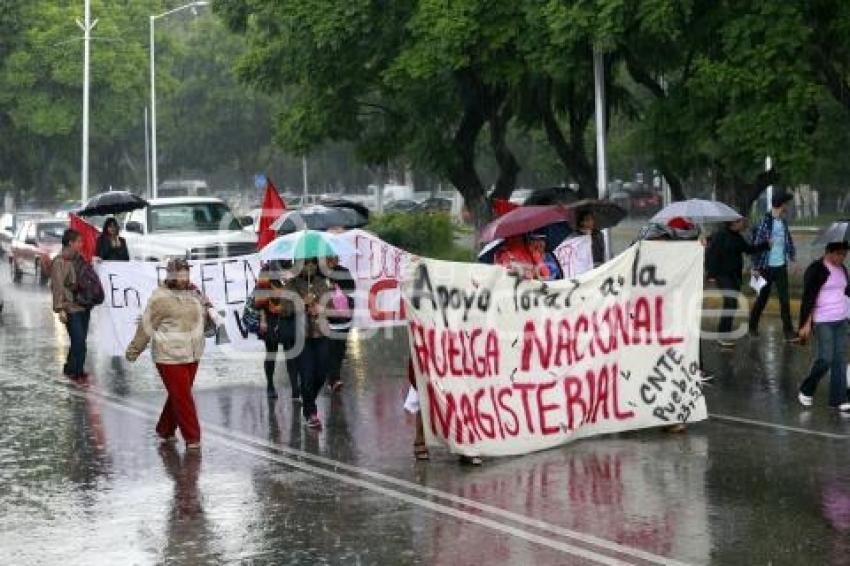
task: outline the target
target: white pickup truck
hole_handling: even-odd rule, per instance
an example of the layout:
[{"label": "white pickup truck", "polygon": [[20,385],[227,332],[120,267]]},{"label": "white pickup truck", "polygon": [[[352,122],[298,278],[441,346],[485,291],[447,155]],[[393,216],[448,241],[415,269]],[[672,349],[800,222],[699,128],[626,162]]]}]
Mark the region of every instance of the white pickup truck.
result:
[{"label": "white pickup truck", "polygon": [[131,259],[150,261],[161,261],[170,257],[178,256],[190,259],[201,259],[242,256],[256,252],[257,234],[245,229],[242,223],[222,200],[210,197],[152,198],[147,208],[131,212],[124,220],[123,235],[126,239]]}]

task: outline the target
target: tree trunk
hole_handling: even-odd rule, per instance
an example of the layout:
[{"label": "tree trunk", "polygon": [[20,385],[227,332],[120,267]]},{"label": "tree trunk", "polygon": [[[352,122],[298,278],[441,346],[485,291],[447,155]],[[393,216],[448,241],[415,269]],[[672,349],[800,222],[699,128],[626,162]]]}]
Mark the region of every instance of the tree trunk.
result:
[{"label": "tree trunk", "polygon": [[541,118],[548,141],[555,151],[570,177],[579,185],[579,193],[582,198],[597,198],[596,178],[594,169],[586,155],[583,137],[584,129],[581,129],[580,120],[577,115],[575,120],[571,119],[570,141],[568,142],[562,132],[548,100],[541,110]]},{"label": "tree trunk", "polygon": [[673,172],[670,168],[661,165],[660,171],[670,188],[671,198],[674,201],[681,201],[686,199],[681,178]]},{"label": "tree trunk", "polygon": [[517,177],[520,170],[520,165],[507,144],[507,127],[513,115],[513,110],[509,103],[502,103],[493,110],[489,119],[490,137],[491,146],[494,156],[499,168],[499,173],[493,194],[493,198],[509,199],[516,186]]},{"label": "tree trunk", "polygon": [[779,175],[774,167],[769,170],[759,173],[750,183],[735,175],[729,175],[719,169],[716,177],[717,199],[733,207],[744,216],[748,216],[754,203],[768,186],[776,184]]},{"label": "tree trunk", "polygon": [[462,195],[466,206],[470,213],[474,224],[478,228],[482,227],[489,219],[491,215],[483,184],[475,168],[475,148],[477,139],[486,121],[484,115],[479,108],[473,105],[467,105],[460,123],[452,139],[452,146],[455,152],[454,159],[448,164],[446,173],[449,180]]}]

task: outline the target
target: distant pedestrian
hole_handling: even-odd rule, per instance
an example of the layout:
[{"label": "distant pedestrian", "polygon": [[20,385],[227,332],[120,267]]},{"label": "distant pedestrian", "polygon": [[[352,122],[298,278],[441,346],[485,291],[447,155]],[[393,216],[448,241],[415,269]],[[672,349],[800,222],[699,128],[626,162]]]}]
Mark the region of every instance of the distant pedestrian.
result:
[{"label": "distant pedestrian", "polygon": [[205,325],[208,310],[211,306],[201,292],[190,283],[188,262],[184,259],[172,259],[167,263],[165,283],[154,291],[147,305],[134,337],[126,351],[127,360],[134,363],[151,342],[152,356],[167,392],[168,396],[156,428],[157,433],[161,440],[167,442],[175,440],[175,431],[179,429],[188,449],[200,449],[201,432],[192,392],[192,388],[205,345]]},{"label": "distant pedestrian", "polygon": [[743,279],[743,254],[749,255],[769,250],[771,242],[765,241],[758,245],[754,245],[748,242],[742,234],[745,226],[745,220],[741,218],[727,223],[714,234],[706,251],[706,270],[709,281],[714,280],[719,290],[723,292],[723,309],[718,328],[719,338],[718,342],[721,347],[728,348],[734,347],[734,343],[730,338],[734,314],[738,308],[738,296],[741,290]]},{"label": "distant pedestrian", "polygon": [[788,275],[788,263],[795,261],[796,252],[792,236],[785,218],[787,211],[787,203],[794,199],[789,193],[773,195],[772,210],[766,214],[755,230],[753,240],[753,245],[760,246],[766,242],[770,242],[770,247],[753,255],[752,260],[753,274],[763,278],[766,282],[759,293],[750,313],[749,326],[749,334],[754,337],[758,336],[759,321],[770,296],[771,290],[775,284],[780,306],[784,335],[787,342],[797,342],[799,338],[794,330],[791,317]]},{"label": "distant pedestrian", "polygon": [[129,254],[127,244],[124,238],[120,236],[120,230],[118,222],[114,217],[110,217],[104,222],[102,232],[98,237],[96,241],[95,252],[95,256],[104,261],[129,261]]},{"label": "distant pedestrian", "polygon": [[591,237],[591,247],[593,266],[597,267],[606,261],[605,252],[605,241],[604,236],[601,231],[597,229],[597,223],[595,213],[591,210],[586,209],[579,212],[577,218],[578,230],[581,234],[586,235]]},{"label": "distant pedestrian", "polygon": [[850,277],[844,263],[850,246],[846,242],[828,243],[823,257],[813,262],[805,271],[800,312],[800,337],[805,340],[813,334],[817,345],[816,356],[808,375],[801,385],[798,398],[801,404],[807,407],[812,405],[815,391],[819,381],[827,372],[831,372],[830,381],[829,406],[844,412],[850,412],[850,401],[847,390],[845,355],[848,326],[850,287]]},{"label": "distant pedestrian", "polygon": [[341,368],[347,352],[347,338],[352,325],[354,309],[354,294],[356,290],[356,285],[351,273],[347,268],[340,264],[338,257],[328,257],[325,262],[327,279],[331,294],[331,303],[327,314],[329,328],[332,333],[329,343],[328,373],[327,377],[329,389],[334,392],[339,391],[343,384],[341,377]]},{"label": "distant pedestrian", "polygon": [[84,367],[87,353],[86,343],[90,319],[90,307],[82,305],[77,294],[77,286],[80,268],[79,264],[84,261],[80,254],[83,242],[80,233],[75,230],[69,229],[64,231],[62,238],[62,250],[52,263],[51,272],[51,283],[54,312],[58,314],[60,320],[65,326],[70,339],[70,346],[63,370],[64,375],[72,379],[81,380],[87,377]]}]

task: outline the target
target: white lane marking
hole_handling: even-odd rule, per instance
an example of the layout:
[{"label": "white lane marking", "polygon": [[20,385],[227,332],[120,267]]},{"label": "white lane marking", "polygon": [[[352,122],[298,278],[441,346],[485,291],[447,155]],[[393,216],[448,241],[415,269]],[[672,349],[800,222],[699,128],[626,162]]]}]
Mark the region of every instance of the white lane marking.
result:
[{"label": "white lane marking", "polygon": [[[508,520],[613,552],[646,561],[667,566],[688,566],[686,563],[635,548],[621,545],[617,543],[591,535],[562,527],[461,496],[356,466],[301,450],[277,444],[214,424],[204,423],[203,428],[224,436],[277,452],[286,453],[306,460],[375,479],[379,481],[438,498],[500,517]],[[98,396],[113,403],[129,406],[145,411],[153,411],[158,414],[159,409],[144,403],[132,402],[98,390],[92,390],[97,392]]]},{"label": "white lane marking", "polygon": [[[385,487],[369,481],[349,476],[295,459],[247,446],[218,432],[206,432],[205,437],[232,449],[260,458],[280,463],[293,468],[332,479],[381,494],[401,501],[503,533],[596,563],[611,566],[631,566],[631,563],[587,549],[541,536],[522,529],[471,513]],[[138,406],[119,402],[95,389],[77,390],[69,388],[62,388],[72,395],[84,399],[88,393],[94,393],[103,403],[112,408],[152,422],[158,418],[158,414],[151,411],[152,407],[148,405]],[[204,426],[208,430],[220,427]],[[50,385],[43,382],[44,387]]]},{"label": "white lane marking", "polygon": [[831,439],[844,440],[850,439],[850,435],[846,435],[808,429],[769,422],[722,414],[709,413],[710,419],[754,426],[764,428],[770,428],[783,431],[822,437]]}]

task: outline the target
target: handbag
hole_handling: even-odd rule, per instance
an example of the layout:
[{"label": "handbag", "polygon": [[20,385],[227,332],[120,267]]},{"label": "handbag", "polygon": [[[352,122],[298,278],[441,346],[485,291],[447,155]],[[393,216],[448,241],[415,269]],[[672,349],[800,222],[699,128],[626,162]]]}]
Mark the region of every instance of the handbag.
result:
[{"label": "handbag", "polygon": [[260,312],[256,305],[256,301],[254,293],[251,293],[247,299],[242,314],[242,321],[244,329],[253,334],[258,334],[260,327]]}]

